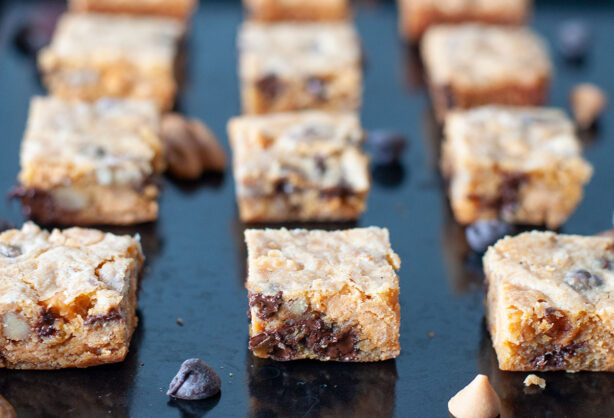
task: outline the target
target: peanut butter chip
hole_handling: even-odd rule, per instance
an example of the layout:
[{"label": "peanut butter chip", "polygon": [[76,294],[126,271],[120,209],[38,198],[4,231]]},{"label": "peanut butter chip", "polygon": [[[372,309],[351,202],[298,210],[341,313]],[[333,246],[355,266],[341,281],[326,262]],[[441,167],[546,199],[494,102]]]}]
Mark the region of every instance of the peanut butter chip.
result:
[{"label": "peanut butter chip", "polygon": [[449,412],[456,418],[496,418],[500,413],[501,409],[501,405],[499,397],[490,384],[487,376],[480,374],[468,385],[451,398],[448,404]]},{"label": "peanut butter chip", "polygon": [[165,154],[170,174],[181,179],[198,179],[205,171],[224,171],[226,164],[226,155],[214,134],[204,123],[194,119],[188,119],[176,113],[170,113],[163,116],[161,123],[161,136],[165,149]]},{"label": "peanut butter chip", "polygon": [[583,83],[573,87],[570,97],[570,102],[572,111],[575,119],[578,125],[581,129],[585,129],[590,128],[603,112],[607,104],[607,97],[604,91],[595,85],[590,83]]}]

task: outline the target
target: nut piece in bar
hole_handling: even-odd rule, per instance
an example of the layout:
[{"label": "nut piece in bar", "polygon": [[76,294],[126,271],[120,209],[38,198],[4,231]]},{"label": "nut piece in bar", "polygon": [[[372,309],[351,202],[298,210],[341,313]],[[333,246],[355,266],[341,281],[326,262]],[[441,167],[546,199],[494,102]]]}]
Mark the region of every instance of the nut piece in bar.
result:
[{"label": "nut piece in bar", "polygon": [[238,117],[231,120],[227,126],[233,153],[234,172],[240,217],[245,222],[322,221],[344,221],[357,219],[365,209],[370,183],[368,168],[368,158],[360,148],[364,136],[358,117],[353,113],[328,113],[320,111],[305,111],[301,112]]},{"label": "nut piece in bar", "polygon": [[185,33],[185,24],[176,19],[157,17],[136,17],[125,15],[115,15],[88,13],[66,13],[59,19],[51,44],[39,52],[38,63],[45,85],[52,94],[67,99],[76,99],[91,101],[105,97],[117,97],[152,100],[164,111],[173,107],[177,87],[175,76],[175,68],[179,44]]},{"label": "nut piece in bar", "polygon": [[86,367],[122,361],[126,356],[137,321],[135,314],[137,281],[144,259],[138,237],[118,236],[91,229],[74,228],[47,232],[28,222],[19,230],[8,230],[0,235],[0,367],[18,369],[56,369],[72,367]]},{"label": "nut piece in bar", "polygon": [[534,231],[503,239],[488,250],[484,258],[484,267],[488,288],[486,300],[486,310],[487,322],[498,359],[500,369],[512,371],[550,371],[557,370],[580,371],[614,371],[614,333],[612,328],[614,307],[612,292],[614,284],[614,239],[606,237],[567,235]]},{"label": "nut piece in bar", "polygon": [[509,0],[505,1],[495,0],[482,0],[477,2],[472,0],[397,0],[399,11],[399,30],[402,38],[413,43],[417,43],[429,27],[446,23],[455,24],[466,22],[479,22],[496,25],[521,25],[525,23],[531,11],[532,0]]},{"label": "nut piece in bar", "polygon": [[391,248],[387,230],[374,227],[329,232],[320,230],[247,230],[245,234],[248,251],[248,273],[247,285],[251,318],[249,347],[255,356],[282,361],[301,359],[315,359],[323,361],[364,362],[385,360],[397,357],[400,353],[399,336],[400,316],[399,297],[399,282],[396,272],[400,267],[400,259]]},{"label": "nut piece in bar", "polygon": [[31,102],[29,117],[21,149],[21,170],[18,177],[20,183],[12,195],[21,199],[25,215],[41,224],[82,225],[107,224],[125,225],[157,220],[159,190],[155,180],[157,176],[164,168],[164,160],[159,133],[159,114],[153,102],[112,99],[102,99],[93,103],[70,102],[54,97],[34,97]]},{"label": "nut piece in bar", "polygon": [[448,409],[451,415],[455,418],[495,418],[500,414],[501,408],[501,403],[499,397],[492,387],[487,376],[479,374],[472,382],[460,391],[448,401]]},{"label": "nut piece in bar", "polygon": [[187,20],[192,14],[197,6],[196,0],[69,0],[69,10],[76,12],[128,14],[135,15],[147,15],[160,16]]},{"label": "nut piece in bar", "polygon": [[554,229],[564,223],[573,212],[583,196],[583,187],[592,177],[592,167],[582,156],[581,145],[576,135],[574,125],[562,111],[552,108],[530,108],[487,106],[465,111],[453,111],[446,117],[444,142],[442,146],[442,172],[449,182],[449,196],[455,218],[459,223],[468,224],[481,220],[500,219],[511,224],[544,225]]},{"label": "nut piece in bar", "polygon": [[465,109],[490,104],[521,106],[542,106],[547,100],[552,69],[552,65],[544,41],[536,34],[526,27],[490,26],[470,23],[459,25],[443,25],[434,27],[428,30],[421,42],[421,51],[432,101],[437,118],[442,121],[449,110],[456,108]]},{"label": "nut piece in bar", "polygon": [[250,19],[261,21],[325,21],[344,20],[350,17],[350,0],[243,0],[243,3],[247,10]]},{"label": "nut piece in bar", "polygon": [[241,85],[242,106],[244,113],[257,114],[306,109],[319,109],[343,111],[359,109],[362,99],[362,55],[358,35],[352,24],[344,22],[286,23],[265,24],[257,22],[247,22],[241,28],[238,39],[238,47],[240,55],[239,74]]}]

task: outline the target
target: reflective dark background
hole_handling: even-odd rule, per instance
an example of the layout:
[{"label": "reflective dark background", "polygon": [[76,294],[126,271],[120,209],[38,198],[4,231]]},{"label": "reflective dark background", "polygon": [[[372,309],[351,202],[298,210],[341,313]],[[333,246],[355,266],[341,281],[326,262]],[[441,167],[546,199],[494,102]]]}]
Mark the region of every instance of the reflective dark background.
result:
[{"label": "reflective dark background", "polygon": [[[139,325],[125,363],[89,369],[40,372],[0,370],[0,391],[23,417],[87,416],[176,417],[224,416],[371,417],[446,417],[448,399],[480,372],[488,374],[504,403],[504,417],[604,417],[614,412],[614,375],[599,373],[544,373],[549,385],[543,393],[526,391],[521,383],[527,374],[500,372],[484,326],[479,256],[469,253],[462,230],[452,221],[436,163],[440,139],[439,129],[434,123],[415,57],[397,40],[395,3],[361,1],[356,8],[357,25],[366,50],[367,60],[363,122],[367,129],[383,128],[404,132],[412,140],[400,167],[373,169],[374,185],[367,212],[358,224],[390,227],[393,247],[401,257],[402,355],[395,361],[373,364],[279,363],[253,358],[246,348],[248,335],[246,312],[244,226],[238,221],[231,174],[188,184],[167,180],[161,204],[161,219],[155,224],[112,231],[141,234],[148,261],[139,297]],[[188,47],[187,78],[178,103],[179,110],[208,122],[226,145],[225,122],[239,111],[234,40],[242,15],[238,1],[211,1],[203,3],[194,20]],[[18,171],[18,154],[30,96],[43,93],[32,58],[16,47],[15,36],[28,21],[50,26],[62,4],[49,0],[37,2],[0,2],[0,118],[2,135],[0,153],[0,191],[9,191]],[[575,82],[594,81],[614,95],[614,5],[611,1],[589,2],[537,1],[533,24],[552,44],[560,21],[579,17],[590,23],[594,42],[586,61],[580,65],[566,64],[552,47],[556,71],[551,103],[566,108],[569,89]],[[587,158],[597,167],[584,201],[562,231],[589,234],[612,227],[614,144],[611,110],[597,129],[584,137]],[[219,398],[197,403],[170,403],[165,391],[182,360],[198,356],[218,370],[224,382]],[[0,215],[20,226],[23,220],[16,204],[1,201]]]}]

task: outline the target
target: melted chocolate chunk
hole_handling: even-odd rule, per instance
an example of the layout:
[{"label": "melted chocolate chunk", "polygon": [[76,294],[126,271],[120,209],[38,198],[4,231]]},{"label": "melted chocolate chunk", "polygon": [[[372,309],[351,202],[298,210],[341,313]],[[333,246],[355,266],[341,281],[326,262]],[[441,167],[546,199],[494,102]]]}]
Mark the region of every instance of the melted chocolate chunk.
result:
[{"label": "melted chocolate chunk", "polygon": [[295,359],[299,347],[305,347],[320,356],[340,361],[350,361],[355,358],[358,351],[356,344],[356,337],[351,328],[340,329],[333,324],[329,325],[324,321],[319,313],[314,312],[303,317],[288,321],[277,329],[263,332],[251,337],[249,343],[249,348],[253,350],[265,348],[270,357],[279,361],[286,361]]},{"label": "melted chocolate chunk", "polygon": [[213,396],[220,392],[221,386],[221,379],[215,370],[199,359],[189,359],[183,362],[178,372],[171,382],[168,390],[166,394],[174,398],[189,400],[199,400],[208,398]]},{"label": "melted chocolate chunk", "polygon": [[305,88],[308,92],[319,100],[323,102],[326,98],[326,84],[324,80],[318,77],[309,77],[305,83]]},{"label": "melted chocolate chunk", "polygon": [[255,306],[257,309],[257,317],[263,320],[267,320],[273,316],[278,312],[282,302],[283,293],[280,291],[274,295],[266,296],[261,293],[249,293],[249,304],[250,308]]},{"label": "melted chocolate chunk", "polygon": [[552,368],[564,368],[567,364],[568,360],[572,358],[576,353],[576,352],[582,345],[582,343],[575,343],[563,347],[557,346],[554,350],[547,351],[540,355],[534,357],[530,362],[533,368],[539,369]]},{"label": "melted chocolate chunk", "polygon": [[121,319],[122,317],[118,310],[115,308],[104,314],[91,315],[87,317],[83,324],[90,325],[95,324],[101,322],[106,322]]},{"label": "melted chocolate chunk", "polygon": [[2,243],[0,243],[0,255],[1,255],[8,258],[14,258],[19,256],[23,253],[22,252],[21,248],[18,246]]},{"label": "melted chocolate chunk", "polygon": [[319,174],[321,175],[325,173],[327,168],[326,161],[325,157],[321,155],[316,155],[315,158],[315,163]]},{"label": "melted chocolate chunk", "polygon": [[276,75],[270,74],[258,80],[257,85],[258,89],[267,100],[271,101],[276,99],[278,95],[282,92],[284,88],[283,84]]},{"label": "melted chocolate chunk", "polygon": [[286,179],[280,179],[275,182],[274,189],[276,194],[290,194],[295,193],[296,189],[292,183],[291,183]]},{"label": "melted chocolate chunk", "polygon": [[35,326],[36,331],[40,337],[46,337],[54,335],[57,331],[54,326],[55,322],[56,316],[52,311],[47,309],[43,307],[41,310],[40,317],[38,321]]},{"label": "melted chocolate chunk", "polygon": [[598,276],[584,269],[578,269],[567,274],[564,280],[567,285],[568,285],[578,292],[584,292],[598,287],[602,285],[603,283],[602,279]]},{"label": "melted chocolate chunk", "polygon": [[572,324],[564,313],[556,308],[547,307],[544,312],[546,321],[548,321],[551,325],[550,329],[546,332],[551,338],[557,339],[563,337],[573,329]]},{"label": "melted chocolate chunk", "polygon": [[349,184],[343,180],[342,180],[340,184],[336,186],[321,190],[320,195],[321,198],[346,198],[354,195],[355,194],[353,190]]},{"label": "melted chocolate chunk", "polygon": [[60,209],[51,194],[43,190],[35,188],[26,188],[22,186],[17,186],[10,192],[9,197],[20,199],[22,203],[22,210],[25,216],[40,223],[47,224],[56,221],[66,215],[66,211]]},{"label": "melted chocolate chunk", "polygon": [[519,192],[521,187],[528,179],[524,173],[504,173],[502,182],[500,186],[500,200],[497,205],[499,208],[501,213],[507,213],[515,211],[517,205]]}]

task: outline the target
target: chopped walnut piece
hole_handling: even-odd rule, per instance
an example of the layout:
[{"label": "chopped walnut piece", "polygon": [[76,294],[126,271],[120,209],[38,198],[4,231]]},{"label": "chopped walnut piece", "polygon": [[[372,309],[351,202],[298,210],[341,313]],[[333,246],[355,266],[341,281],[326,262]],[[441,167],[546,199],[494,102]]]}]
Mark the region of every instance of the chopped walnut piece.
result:
[{"label": "chopped walnut piece", "polygon": [[473,381],[449,400],[448,405],[449,412],[456,418],[496,418],[500,413],[501,409],[501,405],[499,397],[490,384],[487,376],[479,374]]},{"label": "chopped walnut piece", "polygon": [[570,96],[570,102],[572,111],[578,125],[582,129],[590,128],[603,112],[607,104],[607,97],[604,91],[596,85],[589,83],[583,83],[575,86],[572,90]]},{"label": "chopped walnut piece", "polygon": [[537,376],[538,375],[532,374],[528,374],[523,383],[526,387],[533,386],[539,386],[539,388],[544,389],[545,389],[546,385],[546,380]]}]

